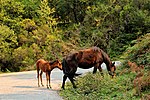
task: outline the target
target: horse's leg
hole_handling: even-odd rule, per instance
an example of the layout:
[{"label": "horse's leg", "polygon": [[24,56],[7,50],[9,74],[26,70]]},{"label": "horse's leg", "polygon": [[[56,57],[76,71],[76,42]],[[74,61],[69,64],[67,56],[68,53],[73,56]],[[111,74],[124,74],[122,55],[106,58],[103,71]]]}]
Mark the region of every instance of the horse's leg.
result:
[{"label": "horse's leg", "polygon": [[65,74],[63,77],[62,89],[66,89],[63,87],[65,86],[65,82],[67,78],[67,76]]},{"label": "horse's leg", "polygon": [[97,71],[98,66],[99,68],[99,63],[95,64],[94,67],[93,73],[94,75]]},{"label": "horse's leg", "polygon": [[94,75],[97,71],[97,67],[94,66],[93,73]]},{"label": "horse's leg", "polygon": [[73,76],[69,76],[71,77],[68,77],[71,82],[73,86],[73,88],[76,88],[76,86],[74,82]]},{"label": "horse's leg", "polygon": [[101,64],[98,68],[102,76],[103,78],[104,76],[104,75],[102,71]]},{"label": "horse's leg", "polygon": [[41,70],[40,75],[41,85],[44,86],[42,80],[42,76],[43,72]]}]

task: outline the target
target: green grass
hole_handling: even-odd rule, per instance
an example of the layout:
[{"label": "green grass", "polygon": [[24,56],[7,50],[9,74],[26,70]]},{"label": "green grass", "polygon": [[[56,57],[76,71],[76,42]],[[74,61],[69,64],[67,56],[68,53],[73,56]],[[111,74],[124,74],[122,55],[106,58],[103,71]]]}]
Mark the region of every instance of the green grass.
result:
[{"label": "green grass", "polygon": [[[141,96],[137,95],[136,91],[133,85],[133,80],[135,79],[136,75],[135,73],[127,72],[126,72],[121,75],[119,75],[112,79],[107,73],[105,73],[104,78],[101,76],[99,72],[95,74],[90,73],[86,73],[88,74],[84,76],[77,79],[76,83],[77,87],[76,89],[73,88],[70,82],[67,82],[65,89],[66,90],[62,90],[59,92],[62,97],[66,100],[140,100]],[[142,96],[147,95],[145,94],[150,94],[150,90],[148,89],[149,90],[142,91]],[[118,70],[118,73],[122,72],[120,71],[122,70]]]}]

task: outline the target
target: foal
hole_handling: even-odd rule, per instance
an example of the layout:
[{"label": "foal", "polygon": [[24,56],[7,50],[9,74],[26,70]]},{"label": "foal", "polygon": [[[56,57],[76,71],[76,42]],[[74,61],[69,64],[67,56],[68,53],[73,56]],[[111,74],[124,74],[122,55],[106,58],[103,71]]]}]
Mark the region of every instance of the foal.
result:
[{"label": "foal", "polygon": [[39,80],[39,72],[41,69],[40,75],[41,85],[44,86],[42,80],[42,73],[45,72],[46,74],[47,85],[46,83],[47,87],[47,88],[51,88],[50,81],[50,77],[51,71],[55,68],[60,68],[58,69],[62,70],[62,65],[60,61],[58,60],[52,61],[54,62],[49,62],[42,59],[39,59],[36,63],[37,71],[38,85],[38,87],[40,87]]}]

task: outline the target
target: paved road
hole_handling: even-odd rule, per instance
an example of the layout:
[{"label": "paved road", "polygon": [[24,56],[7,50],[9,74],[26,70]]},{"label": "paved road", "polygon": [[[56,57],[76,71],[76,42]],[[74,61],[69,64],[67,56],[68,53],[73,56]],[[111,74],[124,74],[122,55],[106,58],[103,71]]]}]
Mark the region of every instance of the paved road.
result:
[{"label": "paved road", "polygon": [[[44,87],[37,87],[37,84],[36,71],[32,71],[22,72],[12,73],[0,74],[0,100],[62,100],[62,99],[58,94],[58,90],[62,89],[61,88],[63,72],[58,69],[54,69],[51,74],[51,83],[52,89],[47,89],[46,86]],[[88,69],[86,70],[82,69],[78,69],[77,72],[82,73],[84,73],[92,70],[93,69]],[[45,72],[43,75],[43,81],[44,85],[46,85],[46,83]]]},{"label": "paved road", "polygon": [[[47,89],[45,85],[45,87],[37,87],[37,84],[36,71],[35,71],[20,72],[16,73],[0,74],[0,100],[62,100],[62,99],[58,94],[58,89],[59,91],[61,86],[62,80],[62,75],[63,73],[58,69],[54,69],[52,72],[51,79],[51,83],[52,89]],[[45,74],[43,74],[43,83],[46,84]]]}]

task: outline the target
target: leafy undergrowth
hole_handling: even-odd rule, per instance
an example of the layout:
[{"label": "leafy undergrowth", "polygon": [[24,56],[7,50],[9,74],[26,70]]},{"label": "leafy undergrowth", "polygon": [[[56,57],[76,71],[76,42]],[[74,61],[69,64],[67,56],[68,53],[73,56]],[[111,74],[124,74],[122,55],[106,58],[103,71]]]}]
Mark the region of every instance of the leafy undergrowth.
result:
[{"label": "leafy undergrowth", "polygon": [[[69,82],[67,82],[65,89],[66,90],[62,90],[59,92],[61,96],[63,96],[65,100],[138,100],[145,97],[150,95],[150,88],[148,88],[148,86],[143,89],[140,90],[140,95],[138,94],[135,86],[134,85],[134,80],[137,75],[137,73],[133,73],[128,71],[129,70],[125,70],[122,74],[122,71],[118,71],[118,75],[114,78],[113,79],[107,74],[104,75],[104,78],[101,76],[99,72],[95,74],[89,73],[86,75],[77,79],[76,82],[77,88],[75,89],[73,89],[71,83]],[[146,73],[145,75],[146,79],[148,77]]]}]

